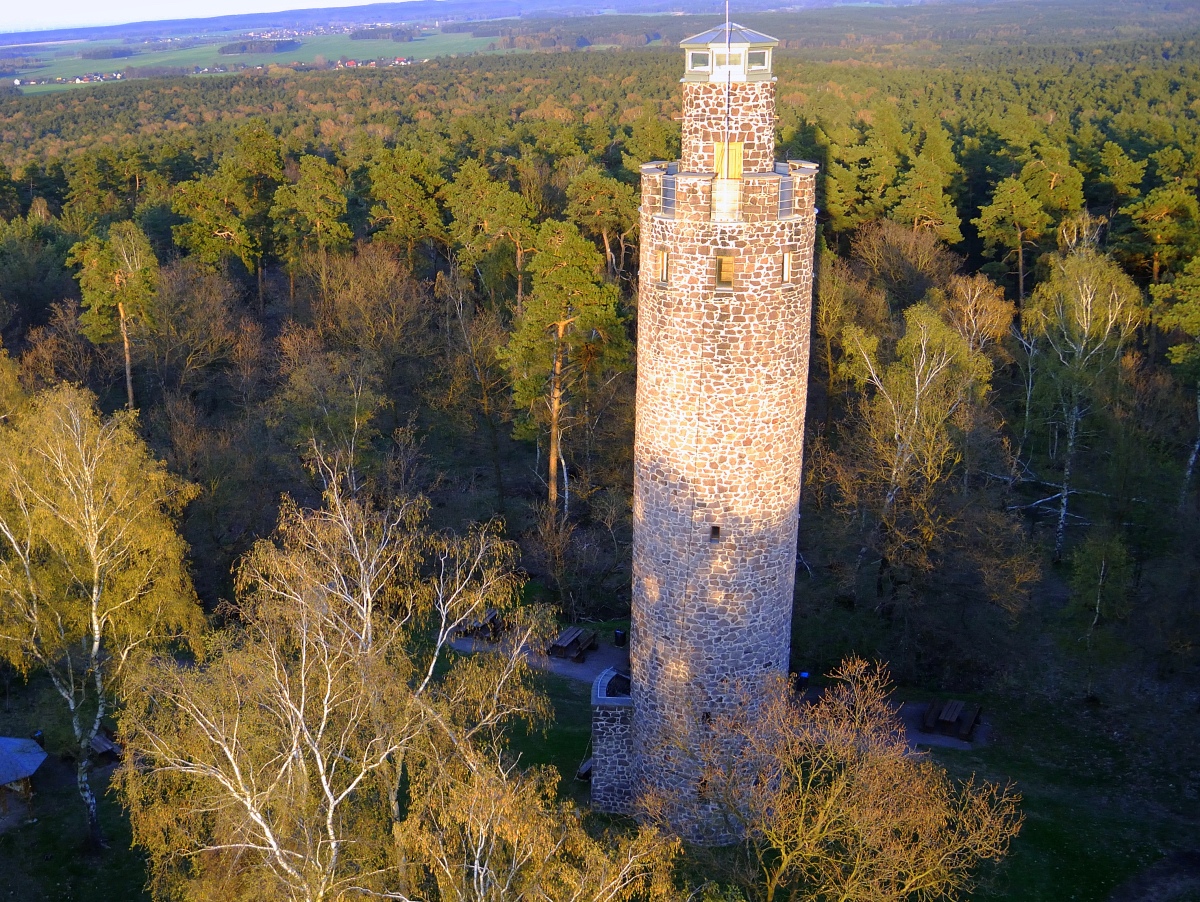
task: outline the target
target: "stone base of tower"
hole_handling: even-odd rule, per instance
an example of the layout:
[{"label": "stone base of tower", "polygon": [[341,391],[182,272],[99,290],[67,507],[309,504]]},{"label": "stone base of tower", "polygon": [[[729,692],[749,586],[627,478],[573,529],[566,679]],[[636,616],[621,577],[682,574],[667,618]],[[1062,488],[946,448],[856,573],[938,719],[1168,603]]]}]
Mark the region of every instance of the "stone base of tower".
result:
[{"label": "stone base of tower", "polygon": [[633,703],[629,693],[629,678],[610,667],[597,677],[592,686],[592,749],[591,804],[595,810],[612,814],[632,814],[636,795],[635,778],[635,749],[633,739]]}]

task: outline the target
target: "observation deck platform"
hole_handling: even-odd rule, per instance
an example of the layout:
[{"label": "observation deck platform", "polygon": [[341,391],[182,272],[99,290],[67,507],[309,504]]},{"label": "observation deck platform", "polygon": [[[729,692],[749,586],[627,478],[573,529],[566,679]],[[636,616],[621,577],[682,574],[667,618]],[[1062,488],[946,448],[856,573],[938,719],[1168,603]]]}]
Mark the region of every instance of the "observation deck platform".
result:
[{"label": "observation deck platform", "polygon": [[789,161],[775,164],[772,172],[744,173],[738,178],[719,178],[716,173],[680,171],[678,162],[655,161],[639,167],[642,181],[641,206],[643,214],[664,219],[690,222],[747,223],[770,222],[801,218],[806,210],[813,210],[818,164],[805,161]]}]

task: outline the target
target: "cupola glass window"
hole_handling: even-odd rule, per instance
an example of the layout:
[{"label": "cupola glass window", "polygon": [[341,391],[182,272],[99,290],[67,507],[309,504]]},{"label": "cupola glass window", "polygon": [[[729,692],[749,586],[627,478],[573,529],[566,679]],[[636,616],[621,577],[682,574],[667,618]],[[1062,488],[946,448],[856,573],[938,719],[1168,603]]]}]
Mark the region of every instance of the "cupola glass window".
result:
[{"label": "cupola glass window", "polygon": [[732,22],[684,40],[681,44],[685,51],[685,81],[734,82],[770,80],[773,50],[778,44],[777,39]]}]

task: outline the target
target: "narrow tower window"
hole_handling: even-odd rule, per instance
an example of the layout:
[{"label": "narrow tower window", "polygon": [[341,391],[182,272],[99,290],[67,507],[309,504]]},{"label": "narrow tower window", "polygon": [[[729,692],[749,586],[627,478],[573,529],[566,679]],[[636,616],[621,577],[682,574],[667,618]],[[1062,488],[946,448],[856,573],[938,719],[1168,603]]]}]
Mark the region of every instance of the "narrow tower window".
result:
[{"label": "narrow tower window", "polygon": [[732,254],[720,254],[715,258],[716,264],[716,286],[718,290],[732,290],[734,281],[735,259]]},{"label": "narrow tower window", "polygon": [[663,248],[658,251],[657,270],[657,275],[659,283],[667,283],[669,280],[669,264],[670,266],[669,252]]},{"label": "narrow tower window", "polygon": [[785,252],[782,256],[782,277],[781,281],[785,284],[791,283],[792,278],[793,255],[789,252]]},{"label": "narrow tower window", "polygon": [[710,527],[710,539],[709,537],[710,544],[718,544],[720,540],[720,527],[716,525]]}]

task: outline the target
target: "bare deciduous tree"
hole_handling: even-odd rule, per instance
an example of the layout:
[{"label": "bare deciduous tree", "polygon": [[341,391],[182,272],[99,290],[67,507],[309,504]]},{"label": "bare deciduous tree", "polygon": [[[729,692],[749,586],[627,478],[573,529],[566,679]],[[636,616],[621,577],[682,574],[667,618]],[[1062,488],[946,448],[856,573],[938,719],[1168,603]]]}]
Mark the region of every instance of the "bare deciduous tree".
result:
[{"label": "bare deciduous tree", "polygon": [[782,677],[759,694],[759,702],[713,719],[690,751],[698,761],[702,792],[725,811],[745,839],[753,895],[761,900],[894,902],[955,898],[971,889],[973,874],[982,861],[1001,859],[1020,827],[1019,798],[1011,788],[971,781],[956,785],[938,765],[908,747],[902,723],[889,698],[887,671],[852,658],[831,675],[836,682],[813,704],[796,697]]},{"label": "bare deciduous tree", "polygon": [[968,344],[971,350],[993,354],[998,348],[998,343],[1009,333],[1016,311],[1015,305],[1004,297],[1003,290],[984,275],[978,273],[972,276],[953,276],[942,300],[942,312],[945,319]]},{"label": "bare deciduous tree", "polygon": [[234,309],[237,298],[237,288],[222,274],[209,270],[193,260],[186,259],[162,268],[157,272],[157,290],[149,305],[149,315],[133,323],[132,332],[136,349],[149,360],[163,388],[179,392],[194,385],[204,371],[228,360],[232,355],[238,340]]}]

